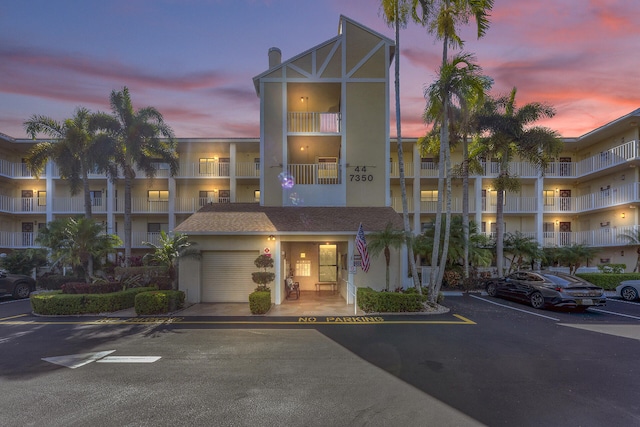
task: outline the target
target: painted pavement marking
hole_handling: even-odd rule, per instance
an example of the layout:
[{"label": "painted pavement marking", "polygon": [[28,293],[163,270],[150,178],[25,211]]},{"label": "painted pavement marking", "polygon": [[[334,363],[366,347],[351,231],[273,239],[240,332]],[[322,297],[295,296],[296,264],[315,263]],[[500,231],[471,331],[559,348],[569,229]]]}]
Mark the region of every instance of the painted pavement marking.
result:
[{"label": "painted pavement marking", "polygon": [[556,321],[560,321],[560,319],[536,313],[526,310],[513,307],[503,304],[488,300],[484,298],[478,297],[474,295],[469,295],[473,298],[492,304],[513,310],[540,317]]},{"label": "painted pavement marking", "polygon": [[86,353],[60,356],[43,358],[41,359],[44,361],[73,369],[86,365],[93,362],[102,363],[153,363],[161,358],[160,356],[109,356],[117,350],[109,350],[92,353]]}]

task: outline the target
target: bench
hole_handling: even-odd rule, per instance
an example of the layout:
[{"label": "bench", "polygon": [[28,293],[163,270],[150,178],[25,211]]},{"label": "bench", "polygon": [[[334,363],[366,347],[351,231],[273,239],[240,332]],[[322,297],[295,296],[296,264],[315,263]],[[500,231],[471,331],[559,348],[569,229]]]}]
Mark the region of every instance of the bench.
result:
[{"label": "bench", "polygon": [[334,294],[337,290],[337,283],[335,282],[317,282],[316,284],[315,282],[316,292],[320,292],[322,286],[326,286],[331,288],[330,289]]},{"label": "bench", "polygon": [[300,295],[299,282],[294,282],[291,278],[287,278],[286,280],[285,278],[285,285],[286,299],[299,299]]}]

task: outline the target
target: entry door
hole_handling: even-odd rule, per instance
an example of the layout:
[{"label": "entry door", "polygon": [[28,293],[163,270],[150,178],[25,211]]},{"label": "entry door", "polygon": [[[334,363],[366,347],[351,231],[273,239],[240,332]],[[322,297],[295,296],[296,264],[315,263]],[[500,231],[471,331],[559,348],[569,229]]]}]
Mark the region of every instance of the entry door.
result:
[{"label": "entry door", "polygon": [[561,157],[559,158],[560,168],[560,176],[570,176],[571,174],[571,158],[569,157]]},{"label": "entry door", "polygon": [[560,245],[563,246],[567,246],[570,244],[571,240],[571,222],[561,222],[559,223]]},{"label": "entry door", "polygon": [[32,222],[23,222],[22,225],[22,246],[26,247],[33,246],[34,234],[34,223]]},{"label": "entry door", "polygon": [[562,189],[559,191],[560,201],[560,210],[563,211],[570,211],[571,209],[571,190],[569,189]]},{"label": "entry door", "polygon": [[21,191],[22,201],[22,211],[25,212],[29,212],[33,211],[33,198],[34,194],[33,190],[23,190]]}]

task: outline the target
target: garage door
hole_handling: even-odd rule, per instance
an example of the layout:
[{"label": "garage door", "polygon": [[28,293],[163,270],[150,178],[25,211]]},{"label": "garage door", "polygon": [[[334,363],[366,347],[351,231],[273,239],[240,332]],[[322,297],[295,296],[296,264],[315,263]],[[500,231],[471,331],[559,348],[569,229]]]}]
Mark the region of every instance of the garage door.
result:
[{"label": "garage door", "polygon": [[204,251],[202,255],[202,302],[248,302],[248,295],[255,290],[256,285],[252,280],[252,272],[259,271],[254,262],[260,251]]}]

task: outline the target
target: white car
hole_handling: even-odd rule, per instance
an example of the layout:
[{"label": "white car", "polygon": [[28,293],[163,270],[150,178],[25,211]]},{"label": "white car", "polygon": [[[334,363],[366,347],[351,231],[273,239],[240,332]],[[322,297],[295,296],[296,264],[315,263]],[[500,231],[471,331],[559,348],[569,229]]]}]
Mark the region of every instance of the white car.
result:
[{"label": "white car", "polygon": [[629,301],[638,300],[640,293],[640,280],[628,280],[626,281],[622,281],[618,287],[616,287],[616,295],[620,296],[625,300]]}]

